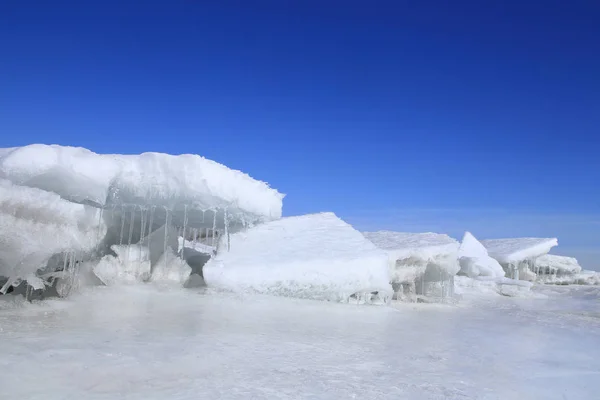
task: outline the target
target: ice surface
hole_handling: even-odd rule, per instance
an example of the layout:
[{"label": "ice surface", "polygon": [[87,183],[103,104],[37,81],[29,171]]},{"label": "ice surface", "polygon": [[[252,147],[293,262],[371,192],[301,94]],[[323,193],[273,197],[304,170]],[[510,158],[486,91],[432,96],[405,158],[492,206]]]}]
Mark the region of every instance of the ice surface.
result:
[{"label": "ice surface", "polygon": [[98,238],[104,236],[106,227],[99,218],[99,209],[66,201],[56,194],[33,188],[18,186],[0,178],[0,275],[12,280],[19,279],[34,273],[39,269],[44,268],[53,255],[67,251],[84,252],[92,250],[98,244]]},{"label": "ice surface", "polygon": [[246,231],[231,235],[230,240],[225,236],[220,239],[218,255],[204,266],[204,278],[207,285],[238,291],[252,291],[287,296],[338,301],[347,299],[355,293],[377,291],[391,293],[386,254],[377,248],[357,231],[332,213],[323,213],[296,217],[290,217],[256,226]]},{"label": "ice surface", "polygon": [[33,187],[56,193],[67,200],[105,205],[126,203],[163,205],[172,208],[178,208],[185,204],[200,210],[229,208],[230,215],[251,220],[256,219],[267,220],[278,219],[281,215],[283,196],[263,182],[258,181],[239,171],[232,170],[223,165],[196,155],[182,155],[178,156],[156,153],[146,153],[139,155],[100,155],[83,148],[36,144],[18,148],[0,150],[0,178],[5,178],[18,185]]},{"label": "ice surface", "polygon": [[517,263],[521,261],[538,257],[548,253],[554,247],[558,245],[557,238],[512,238],[510,239],[500,239],[482,240],[481,242],[487,250],[490,256],[497,260],[502,264],[508,264]]},{"label": "ice surface", "polygon": [[573,274],[578,273],[582,271],[582,269],[578,262],[575,258],[550,254],[548,254],[538,257],[535,261],[535,266],[538,268],[542,268],[547,270],[564,274]]},{"label": "ice surface", "polygon": [[466,232],[461,243],[459,250],[459,261],[462,273],[472,278],[479,276],[485,276],[497,278],[505,276],[505,272],[501,265],[494,259],[488,255],[488,251],[486,249],[470,232]]},{"label": "ice surface", "polygon": [[0,295],[0,349],[2,369],[0,384],[3,398],[38,400],[80,399],[101,400],[126,399],[130,400],[155,399],[184,400],[209,399],[236,400],[352,399],[493,400],[505,399],[590,400],[598,398],[600,362],[600,301],[595,287],[548,287],[546,300],[511,298],[502,296],[486,297],[457,307],[399,303],[398,307],[366,307],[261,296],[244,296],[162,289],[146,286],[115,287],[102,287],[67,299],[30,304]]}]

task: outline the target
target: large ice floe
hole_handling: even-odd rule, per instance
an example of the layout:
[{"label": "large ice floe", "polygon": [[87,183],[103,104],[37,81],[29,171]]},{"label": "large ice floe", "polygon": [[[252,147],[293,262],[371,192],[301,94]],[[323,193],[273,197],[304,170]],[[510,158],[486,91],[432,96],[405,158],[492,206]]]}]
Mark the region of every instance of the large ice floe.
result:
[{"label": "large ice floe", "polygon": [[453,298],[453,277],[460,269],[458,259],[459,243],[447,235],[434,233],[409,233],[389,231],[380,231],[376,232],[364,232],[363,235],[388,255],[388,265],[395,298],[407,300],[428,300]]},{"label": "large ice floe", "polygon": [[386,255],[351,226],[340,219],[331,212],[294,217],[290,217],[256,226],[247,230],[221,238],[217,255],[204,266],[204,275],[207,285],[242,292],[253,292],[295,297],[335,301],[384,302],[392,295],[388,270],[388,259]]},{"label": "large ice floe", "polygon": [[201,273],[201,264],[208,259],[203,251],[215,244],[221,237],[253,225],[281,218],[283,194],[241,172],[196,155],[171,155],[155,153],[136,155],[101,155],[82,148],[47,145],[32,145],[18,148],[0,149],[0,287],[4,293],[24,280],[33,290],[56,284],[56,279],[76,281],[75,273],[81,266],[96,263],[91,268],[104,283],[125,282],[133,280],[184,280],[190,268],[175,263],[175,259],[191,265],[192,272]]},{"label": "large ice floe", "polygon": [[505,270],[509,277],[518,280],[534,281],[538,275],[534,272],[536,259],[548,253],[554,247],[558,245],[557,238],[512,238],[510,239],[500,239],[482,240],[481,242],[488,252],[488,254],[499,262]]}]

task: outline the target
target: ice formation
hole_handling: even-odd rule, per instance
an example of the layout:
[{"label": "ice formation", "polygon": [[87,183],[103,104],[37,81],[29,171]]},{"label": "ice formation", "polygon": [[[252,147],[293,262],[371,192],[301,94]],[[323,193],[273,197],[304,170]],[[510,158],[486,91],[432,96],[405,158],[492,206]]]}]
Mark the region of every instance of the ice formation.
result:
[{"label": "ice formation", "polygon": [[505,272],[504,270],[498,261],[488,255],[488,251],[486,249],[470,232],[466,232],[461,243],[459,250],[459,260],[462,274],[472,278],[483,276],[495,278],[505,277]]},{"label": "ice formation", "polygon": [[453,277],[459,270],[458,256],[459,242],[444,234],[430,233],[408,233],[389,231],[380,231],[376,232],[363,232],[364,236],[378,247],[387,253],[392,285],[397,298],[413,299],[417,296],[446,298],[452,296],[453,286]]},{"label": "ice formation", "polygon": [[332,213],[322,213],[295,217],[289,217],[257,226],[221,239],[216,257],[209,261],[204,268],[204,275],[207,285],[237,291],[246,291],[294,297],[336,301],[347,301],[351,298],[361,301],[368,300],[376,291],[379,299],[391,295],[391,291],[386,254],[377,248],[357,231]]},{"label": "ice formation", "polygon": [[542,271],[547,275],[560,275],[575,274],[581,272],[582,270],[576,258],[551,254],[547,254],[537,258],[535,262],[535,267],[537,271]]},{"label": "ice formation", "polygon": [[185,204],[196,210],[223,209],[227,208],[232,216],[244,216],[248,220],[273,220],[281,217],[283,195],[262,182],[258,181],[239,171],[232,170],[223,165],[196,155],[189,154],[176,156],[158,153],[146,153],[139,155],[100,155],[83,148],[36,144],[18,148],[6,149],[0,152],[0,177],[11,181],[17,185],[32,187],[55,193],[68,200],[78,203],[89,203],[101,206],[132,204],[165,206],[170,209],[181,209]]},{"label": "ice formation", "polygon": [[[41,145],[31,145],[18,148],[0,149],[0,289],[5,292],[25,279],[32,290],[38,290],[40,285],[73,284],[81,280],[76,275],[83,265],[96,264],[90,268],[105,284],[147,278],[147,262],[151,267],[153,280],[181,280],[190,273],[183,265],[175,266],[171,254],[177,254],[181,262],[190,264],[197,274],[207,257],[202,252],[215,245],[221,236],[255,224],[280,218],[283,196],[263,182],[257,181],[247,175],[196,155],[175,156],[155,153],[136,155],[100,155],[83,148]],[[178,246],[178,238],[195,246]]]},{"label": "ice formation", "polygon": [[18,186],[0,178],[0,276],[8,280],[0,285],[5,291],[14,283],[27,277],[33,284],[36,272],[44,269],[52,257],[57,254],[76,253],[80,255],[94,249],[98,242],[106,234],[106,227],[100,219],[100,210],[95,208],[66,201],[56,194],[33,188]]},{"label": "ice formation", "polygon": [[554,247],[558,245],[557,238],[513,238],[511,239],[502,239],[482,240],[481,242],[485,247],[490,255],[500,263],[511,278],[532,281],[536,279],[537,274],[533,272],[537,258],[546,254]]}]

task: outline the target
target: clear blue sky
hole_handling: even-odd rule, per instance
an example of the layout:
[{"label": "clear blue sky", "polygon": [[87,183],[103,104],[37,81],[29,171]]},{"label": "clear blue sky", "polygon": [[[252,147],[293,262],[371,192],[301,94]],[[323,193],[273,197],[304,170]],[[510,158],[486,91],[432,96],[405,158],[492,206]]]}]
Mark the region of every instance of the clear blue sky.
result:
[{"label": "clear blue sky", "polygon": [[457,236],[466,228],[479,237],[530,235],[558,236],[564,249],[600,256],[600,7],[599,1],[335,1],[329,0],[266,1],[45,1],[5,0],[0,2],[0,147],[40,142],[87,147],[97,152],[136,153],[147,151],[199,154],[244,171],[288,194],[284,202],[285,215],[331,210],[363,229],[442,230]]}]

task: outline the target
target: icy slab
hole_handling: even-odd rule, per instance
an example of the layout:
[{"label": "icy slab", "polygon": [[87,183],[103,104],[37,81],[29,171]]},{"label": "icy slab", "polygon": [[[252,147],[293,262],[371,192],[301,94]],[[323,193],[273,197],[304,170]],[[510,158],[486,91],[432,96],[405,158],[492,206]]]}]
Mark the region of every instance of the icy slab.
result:
[{"label": "icy slab", "polygon": [[231,216],[251,220],[271,220],[280,218],[283,195],[271,188],[264,182],[258,181],[243,173],[197,155],[172,155],[157,153],[146,153],[139,155],[101,155],[82,148],[35,144],[23,147],[0,150],[0,178],[5,178],[18,185],[32,187],[55,193],[68,200],[80,203],[93,203],[101,206],[127,203],[144,205],[151,204],[175,208],[184,204],[192,205],[199,210],[228,208]]},{"label": "icy slab", "polygon": [[178,252],[181,252],[184,248],[189,249],[195,250],[197,252],[210,255],[215,252],[216,248],[207,244],[203,243],[200,241],[194,241],[186,240],[184,241],[183,237],[179,236],[178,239]]},{"label": "icy slab", "polygon": [[434,264],[451,275],[456,274],[459,270],[458,257],[459,243],[448,235],[435,233],[411,233],[388,231],[380,231],[376,232],[362,232],[366,238],[388,254],[393,281],[406,281],[413,280],[418,276],[423,274],[428,264]]},{"label": "icy slab", "polygon": [[357,231],[332,213],[323,213],[294,217],[290,217],[260,225],[243,232],[231,235],[229,243],[226,236],[221,238],[218,254],[204,266],[204,277],[208,286],[224,288],[235,291],[248,291],[285,296],[336,301],[346,301],[352,294],[374,292],[391,293],[386,255]]},{"label": "icy slab", "polygon": [[493,258],[488,255],[488,251],[486,249],[470,232],[466,232],[461,243],[459,250],[459,261],[461,269],[461,273],[471,278],[482,276],[497,278],[503,277],[505,276],[505,272],[501,265]]},{"label": "icy slab", "polygon": [[508,264],[517,263],[521,261],[538,257],[548,253],[554,247],[558,245],[558,240],[555,238],[513,238],[509,239],[500,239],[482,240],[481,242],[487,250],[489,255],[502,264]]},{"label": "icy slab", "polygon": [[363,235],[379,248],[387,252],[392,258],[401,259],[413,257],[417,257],[423,259],[432,259],[442,254],[456,254],[460,244],[454,239],[445,234],[431,233],[410,233],[390,231],[378,231],[376,232],[363,232]]},{"label": "icy slab", "polygon": [[556,255],[550,254],[546,254],[539,257],[535,260],[535,267],[547,270],[552,272],[556,272],[564,274],[575,274],[581,272],[582,268],[579,264],[576,258]]},{"label": "icy slab", "polygon": [[27,276],[31,276],[39,269],[43,269],[54,254],[65,252],[85,252],[93,249],[106,232],[106,227],[100,218],[99,209],[66,201],[56,194],[33,188],[18,186],[0,178],[0,275],[11,280],[23,279]]},{"label": "icy slab", "polygon": [[480,276],[473,278],[465,276],[457,276],[454,281],[455,285],[455,294],[472,298],[484,295],[499,295],[511,297],[534,297],[531,293],[532,283],[520,280],[516,280],[504,277],[497,278],[493,277],[486,277]]}]

